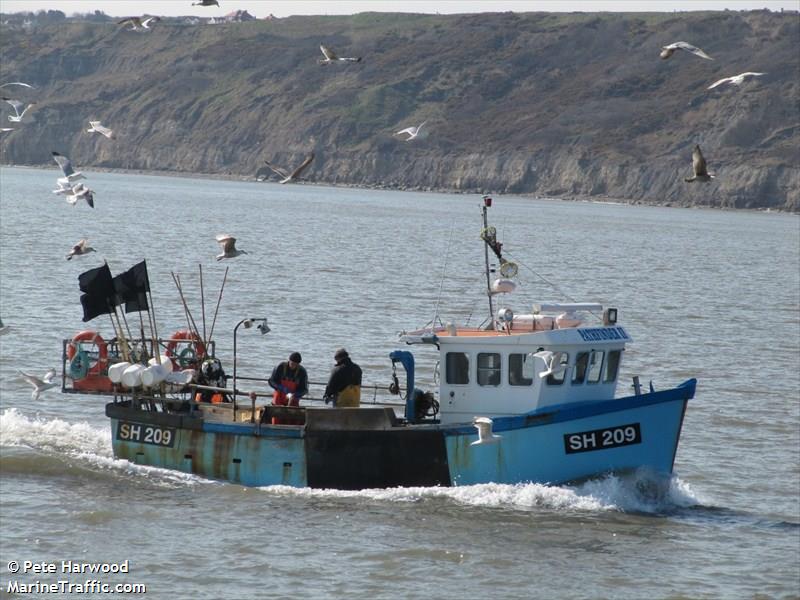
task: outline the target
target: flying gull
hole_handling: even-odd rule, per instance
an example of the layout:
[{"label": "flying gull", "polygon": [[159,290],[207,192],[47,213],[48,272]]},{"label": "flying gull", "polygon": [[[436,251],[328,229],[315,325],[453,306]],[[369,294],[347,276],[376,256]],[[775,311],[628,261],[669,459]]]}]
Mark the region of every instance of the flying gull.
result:
[{"label": "flying gull", "polygon": [[704,51],[697,47],[686,42],[680,41],[662,47],[660,54],[661,59],[667,59],[671,57],[677,49],[681,49],[692,53],[698,56],[709,60],[713,60],[713,58],[706,54]]},{"label": "flying gull", "polygon": [[131,25],[127,30],[136,31],[144,31],[150,29],[149,24],[162,20],[157,15],[152,17],[131,17],[118,21],[117,25]]},{"label": "flying gull", "polygon": [[79,199],[83,198],[91,208],[94,208],[94,200],[93,191],[87,187],[82,183],[77,183],[67,192],[53,191],[56,193],[63,193],[67,194],[67,202],[74,206]]},{"label": "flying gull", "polygon": [[20,122],[25,114],[36,102],[33,102],[25,106],[25,104],[19,100],[2,97],[2,99],[13,107],[16,114],[16,116],[8,115],[8,120],[14,122]]},{"label": "flying gull", "polygon": [[715,82],[706,89],[710,89],[709,90],[721,85],[728,83],[739,86],[748,78],[762,76],[766,74],[761,72],[745,72],[735,76],[724,78],[719,80]]},{"label": "flying gull", "polygon": [[72,186],[62,179],[57,180],[58,189],[52,190],[52,193],[59,195],[69,195],[72,191]]},{"label": "flying gull", "polygon": [[472,420],[474,425],[478,431],[478,439],[470,444],[472,446],[497,443],[501,438],[501,436],[494,434],[492,431],[493,422],[491,418],[485,417],[476,417]]},{"label": "flying gull", "polygon": [[394,135],[401,135],[406,134],[410,137],[406,137],[405,141],[409,141],[417,137],[420,131],[423,126],[427,121],[423,121],[419,126],[415,127],[409,127],[399,131]]},{"label": "flying gull", "polygon": [[212,6],[214,5],[219,6],[218,0],[201,0],[197,2],[192,2],[192,5],[205,6]]},{"label": "flying gull", "polygon": [[56,181],[60,184],[62,183],[66,185],[70,184],[75,181],[81,179],[85,179],[85,176],[80,172],[74,171],[70,159],[54,151],[52,151],[53,158],[57,163],[65,176],[64,178],[60,178]]},{"label": "flying gull", "polygon": [[0,88],[1,88],[14,85],[21,86],[33,89],[35,87],[31,85],[23,82],[7,82],[9,83],[0,84]]},{"label": "flying gull", "polygon": [[302,172],[303,172],[314,159],[314,153],[312,152],[295,170],[290,173],[288,173],[282,169],[273,165],[267,161],[264,161],[268,168],[283,178],[279,183],[283,184],[298,180]]},{"label": "flying gull", "polygon": [[19,375],[26,381],[34,387],[31,398],[34,401],[38,400],[41,393],[46,390],[57,386],[59,384],[53,381],[57,373],[55,369],[50,368],[42,378],[18,370]]},{"label": "flying gull", "polygon": [[110,129],[102,125],[100,121],[89,121],[91,127],[86,131],[91,133],[94,132],[99,133],[109,139],[114,139],[114,132]]},{"label": "flying gull", "polygon": [[243,250],[237,250],[235,247],[236,238],[226,234],[218,234],[215,239],[221,245],[222,253],[216,256],[217,261],[227,258],[232,258],[243,254],[247,254],[247,252]]},{"label": "flying gull", "polygon": [[320,49],[323,54],[325,58],[317,60],[319,64],[329,64],[336,61],[349,62],[360,62],[362,57],[338,57],[334,51],[324,45],[320,44]]},{"label": "flying gull", "polygon": [[692,156],[692,160],[693,176],[690,178],[684,178],[686,182],[700,181],[707,182],[716,176],[708,172],[706,161],[701,152],[699,145],[695,145]]},{"label": "flying gull", "polygon": [[79,256],[87,254],[96,250],[88,245],[88,242],[86,238],[80,240],[75,244],[71,250],[66,256],[66,260],[71,260],[73,256]]},{"label": "flying gull", "polygon": [[12,131],[15,129],[13,128],[2,127],[1,129],[0,127],[0,132],[7,132]]}]

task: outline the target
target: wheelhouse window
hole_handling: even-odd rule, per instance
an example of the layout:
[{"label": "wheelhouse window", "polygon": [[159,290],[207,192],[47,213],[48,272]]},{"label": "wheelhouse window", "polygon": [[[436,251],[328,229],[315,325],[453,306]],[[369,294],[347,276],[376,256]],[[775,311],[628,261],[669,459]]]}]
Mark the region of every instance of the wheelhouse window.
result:
[{"label": "wheelhouse window", "polygon": [[604,351],[592,351],[589,363],[588,376],[588,383],[596,383],[600,381],[602,364],[603,365]]},{"label": "wheelhouse window", "polygon": [[581,384],[585,381],[589,360],[590,352],[581,352],[577,354],[575,368],[573,373],[572,384]]},{"label": "wheelhouse window", "polygon": [[499,386],[501,379],[501,365],[500,354],[496,353],[478,353],[477,358],[477,380],[479,385],[484,386]]},{"label": "wheelhouse window", "polygon": [[605,370],[604,379],[606,383],[615,381],[617,377],[621,356],[621,350],[611,350],[608,354]]},{"label": "wheelhouse window", "polygon": [[569,355],[565,352],[559,352],[559,360],[558,364],[553,366],[556,372],[548,375],[546,380],[548,385],[559,385],[563,384],[566,375],[569,359]]},{"label": "wheelhouse window", "polygon": [[530,386],[533,382],[533,375],[531,366],[528,363],[526,354],[509,354],[509,384],[512,386]]},{"label": "wheelhouse window", "polygon": [[469,384],[469,358],[467,354],[459,352],[448,352],[446,355],[446,382],[449,384]]}]

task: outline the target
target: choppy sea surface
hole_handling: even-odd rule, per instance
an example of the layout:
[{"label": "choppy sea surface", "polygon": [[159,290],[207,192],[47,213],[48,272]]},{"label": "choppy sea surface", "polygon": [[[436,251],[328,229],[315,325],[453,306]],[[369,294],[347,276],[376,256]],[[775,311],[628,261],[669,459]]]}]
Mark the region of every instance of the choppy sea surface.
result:
[{"label": "choppy sea surface", "polygon": [[[507,303],[519,313],[536,301],[577,299],[618,306],[621,322],[634,339],[624,357],[619,394],[636,374],[660,390],[696,376],[698,394],[689,404],[671,483],[656,492],[637,477],[610,477],[573,486],[507,485],[345,491],[244,487],[114,460],[103,398],[68,395],[49,389],[36,402],[16,369],[40,374],[61,364],[61,340],[84,328],[76,276],[106,259],[115,274],[147,258],[159,332],[164,335],[185,327],[185,316],[170,272],[179,275],[192,315],[210,329],[226,266],[229,272],[214,327],[218,353],[230,375],[233,327],[244,317],[267,317],[272,331],[266,336],[239,329],[237,346],[239,375],[264,376],[292,350],[300,350],[312,380],[325,381],[334,349],[345,345],[372,384],[390,383],[389,351],[398,348],[397,333],[423,326],[437,315],[444,321],[479,323],[487,314],[479,197],[88,172],[97,207],[71,206],[52,193],[58,171],[4,168],[0,170],[0,315],[9,329],[0,339],[0,597],[8,597],[9,581],[41,586],[61,581],[145,584],[152,598],[800,598],[800,220],[785,214],[680,209],[497,196],[489,215],[507,256],[520,263],[519,288]],[[61,573],[62,561],[128,564],[128,574]],[[249,254],[217,263],[217,233],[230,233]],[[418,357],[420,387],[433,389],[433,355]],[[66,251],[84,236],[98,252],[66,262]],[[57,565],[55,574],[24,572],[25,561]],[[112,338],[109,319],[97,318],[90,325]],[[59,597],[40,590],[24,597]]]}]

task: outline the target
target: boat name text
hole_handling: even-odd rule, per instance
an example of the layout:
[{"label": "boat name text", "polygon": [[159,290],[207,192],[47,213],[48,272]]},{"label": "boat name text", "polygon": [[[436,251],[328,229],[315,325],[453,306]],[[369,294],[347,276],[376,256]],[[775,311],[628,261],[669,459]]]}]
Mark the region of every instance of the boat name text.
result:
[{"label": "boat name text", "polygon": [[122,441],[144,443],[159,446],[174,447],[176,432],[175,428],[158,427],[136,423],[120,421],[118,425],[116,439]]},{"label": "boat name text", "polygon": [[625,425],[607,428],[567,434],[564,435],[565,452],[568,454],[599,450],[636,444],[640,444],[642,440],[639,422]]},{"label": "boat name text", "polygon": [[615,327],[594,328],[584,329],[577,329],[578,332],[584,341],[596,341],[619,340],[625,340],[630,339],[628,335],[622,327],[619,326]]}]

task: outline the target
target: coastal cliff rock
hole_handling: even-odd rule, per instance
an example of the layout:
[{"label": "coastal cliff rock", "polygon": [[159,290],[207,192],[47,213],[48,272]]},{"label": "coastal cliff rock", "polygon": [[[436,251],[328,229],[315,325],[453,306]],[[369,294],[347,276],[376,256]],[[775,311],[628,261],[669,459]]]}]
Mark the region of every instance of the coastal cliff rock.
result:
[{"label": "coastal cliff rock", "polygon": [[[127,169],[253,177],[265,159],[286,167],[296,166],[312,150],[317,157],[304,175],[309,181],[332,184],[473,192],[502,192],[558,197],[593,197],[643,203],[800,211],[800,19],[797,12],[590,13],[514,13],[467,15],[362,14],[344,17],[304,17],[221,24],[165,18],[146,33],[123,30],[112,19],[72,17],[50,23],[4,14],[0,28],[0,81],[29,81],[36,89],[4,88],[2,93],[37,103],[21,125],[0,139],[0,160],[5,164],[52,165],[51,149],[70,156],[81,168]],[[693,145],[700,144],[716,179],[709,183],[688,183]],[[679,51],[667,61],[658,57],[661,46],[680,39],[698,45],[716,60],[710,61]],[[320,42],[347,56],[364,56],[360,63],[318,65]],[[746,71],[767,73],[740,85],[706,89],[713,81]],[[98,119],[118,133],[116,141],[85,133],[89,119]],[[423,135],[407,143],[392,133],[424,121]]]}]

